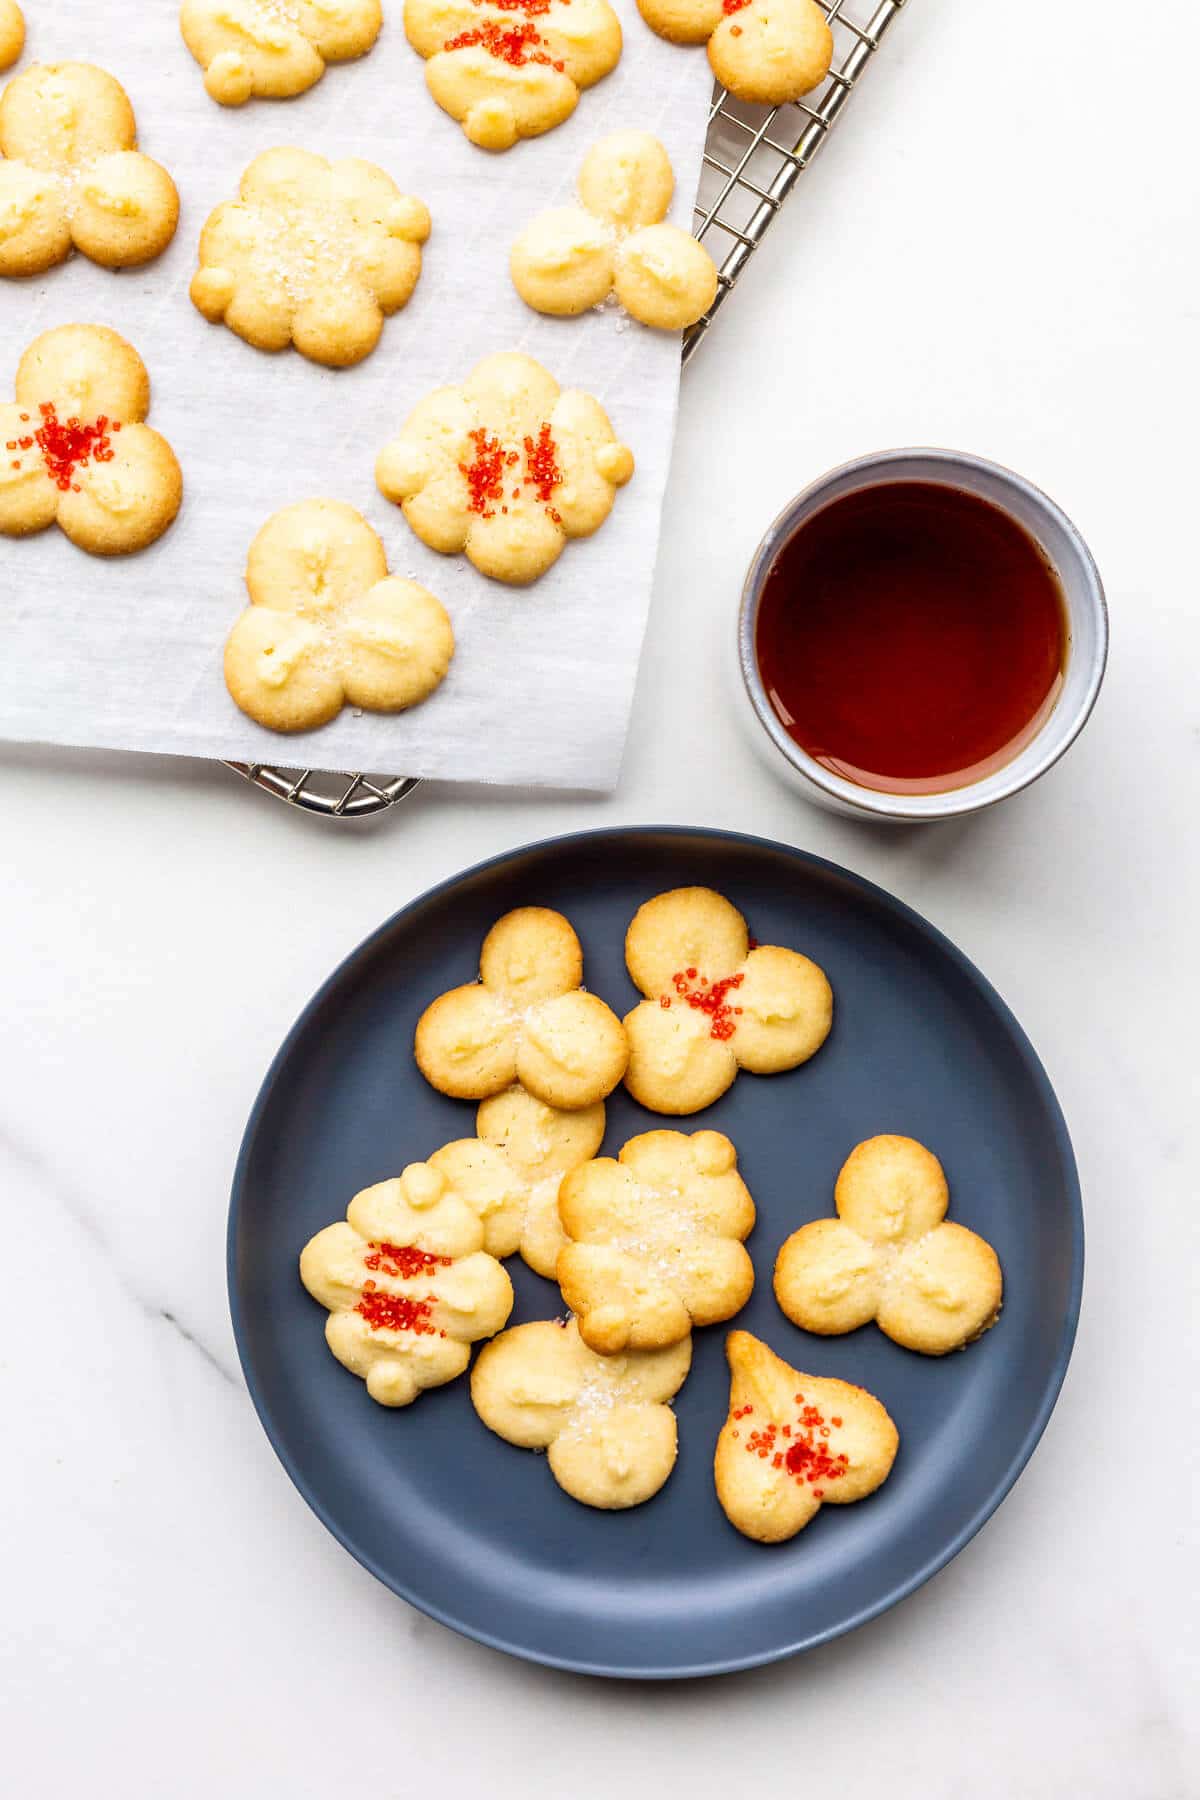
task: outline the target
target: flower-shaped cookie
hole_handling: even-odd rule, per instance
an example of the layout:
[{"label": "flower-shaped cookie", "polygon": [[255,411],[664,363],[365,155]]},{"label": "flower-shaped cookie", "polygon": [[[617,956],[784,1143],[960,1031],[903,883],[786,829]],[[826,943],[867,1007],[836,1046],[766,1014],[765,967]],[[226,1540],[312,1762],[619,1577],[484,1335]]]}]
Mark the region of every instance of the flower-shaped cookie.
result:
[{"label": "flower-shaped cookie", "polygon": [[546,1450],[550,1469],[558,1484],[576,1500],[599,1509],[614,1510],[641,1504],[659,1491],[672,1471],[677,1455],[677,1426],[669,1402],[681,1387],[692,1363],[690,1336],[665,1349],[607,1357],[597,1355],[582,1341],[575,1320],[530,1322],[505,1332],[480,1353],[471,1374],[471,1399],[486,1427],[518,1448]]},{"label": "flower-shaped cookie", "polygon": [[625,949],[629,974],[647,998],[625,1018],[631,1049],[626,1084],[636,1100],[654,1112],[681,1115],[693,1113],[711,1104],[730,1086],[740,1068],[762,1075],[794,1068],[812,1056],[826,1039],[832,1023],[832,992],[823,971],[806,957],[782,947],[752,945],[744,918],[727,899],[707,888],[682,888],[661,894],[642,905],[628,929]]},{"label": "flower-shaped cookie", "polygon": [[716,79],[737,99],[774,106],[799,99],[825,80],[832,62],[834,40],[824,9],[813,0],[636,0],[643,18],[657,34],[677,44],[707,43],[709,61]]},{"label": "flower-shaped cookie", "polygon": [[356,509],[333,500],[309,500],[280,509],[260,529],[247,556],[246,582],[251,602],[230,631],[224,654],[224,674],[231,697],[243,712],[274,731],[303,731],[325,724],[347,703],[372,711],[397,712],[424,700],[443,680],[454,652],[453,632],[443,604],[416,582],[388,575],[384,546]]},{"label": "flower-shaped cookie", "polygon": [[603,1001],[582,989],[583,960],[580,942],[564,916],[543,907],[523,907],[505,914],[488,932],[480,954],[480,980],[445,992],[424,1011],[415,1029],[415,1059],[433,1087],[455,1098],[483,1099],[501,1093],[516,1081],[546,1105],[572,1111],[592,1106],[612,1091],[624,1072],[628,1048],[621,1023]]},{"label": "flower-shaped cookie", "polygon": [[595,144],[582,165],[578,184],[579,204],[549,210],[535,217],[512,244],[509,270],[518,293],[536,312],[569,317],[601,305],[613,292],[625,311],[645,325],[673,331],[697,321],[713,302],[719,280],[711,256],[689,233],[665,221],[675,182],[665,147],[649,133],[631,130],[614,133]]},{"label": "flower-shaped cookie", "polygon": [[435,102],[459,122],[470,141],[483,148],[501,152],[520,139],[537,136],[560,124],[574,111],[581,90],[595,84],[617,64],[622,48],[621,25],[607,0],[405,0],[404,23],[409,42],[426,61],[426,82]]},{"label": "flower-shaped cookie", "polygon": [[7,70],[18,60],[23,50],[25,41],[25,23],[22,11],[16,0],[0,0],[0,71]]},{"label": "flower-shaped cookie", "polygon": [[516,1084],[481,1103],[476,1114],[476,1138],[455,1140],[430,1156],[429,1163],[441,1171],[484,1222],[486,1250],[501,1259],[517,1252],[535,1272],[554,1280],[558,1254],[565,1241],[558,1214],[558,1191],[564,1175],[596,1155],[606,1127],[603,1101],[572,1112],[549,1106]]},{"label": "flower-shaped cookie", "polygon": [[312,360],[330,367],[351,366],[366,357],[378,342],[385,319],[408,303],[421,271],[421,246],[430,234],[430,213],[420,200],[402,193],[384,170],[357,158],[332,163],[305,150],[282,147],[260,153],[244,171],[237,200],[215,208],[200,238],[199,266],[189,289],[194,305],[212,323],[222,322],[255,348],[277,352],[290,344]]},{"label": "flower-shaped cookie", "polygon": [[582,390],[563,390],[542,364],[521,353],[498,353],[481,361],[464,384],[435,389],[411,412],[398,437],[383,448],[376,463],[376,480],[382,494],[400,505],[412,530],[429,547],[446,554],[463,552],[483,574],[514,585],[534,581],[556,561],[568,539],[592,535],[610,514],[616,491],[633,475],[633,453],[617,440],[600,403]]},{"label": "flower-shaped cookie", "polygon": [[285,99],[307,91],[322,77],[328,64],[355,60],[370,51],[382,27],[382,0],[183,0],[179,25],[188,48],[203,70],[208,95],[225,106],[241,106],[253,96]]},{"label": "flower-shaped cookie", "polygon": [[176,517],[182,498],[182,478],[176,457],[165,439],[143,423],[150,403],[149,377],[140,356],[123,337],[103,326],[65,325],[42,334],[27,348],[18,365],[14,403],[0,404],[0,535],[25,536],[57,522],[75,545],[96,555],[117,555],[139,550],[158,538]]},{"label": "flower-shaped cookie", "polygon": [[1002,1303],[1003,1277],[994,1249],[974,1232],[945,1220],[950,1194],[939,1159],[912,1138],[881,1135],[857,1145],[842,1168],[834,1191],[838,1218],[813,1221],[790,1236],[778,1253],[774,1277],[775,1295],[783,1311],[797,1326],[822,1335],[843,1334],[873,1320],[898,1344],[927,1355],[940,1355],[963,1346],[995,1324]]},{"label": "flower-shaped cookie", "polygon": [[506,1270],[482,1249],[484,1229],[476,1213],[449,1189],[444,1177],[425,1163],[410,1164],[400,1176],[363,1190],[350,1202],[346,1221],[327,1226],[309,1241],[300,1256],[300,1277],[309,1294],[328,1310],[326,1340],[336,1360],[365,1381],[370,1397],[385,1406],[406,1406],[424,1389],[446,1384],[467,1369],[472,1344],[501,1330],[511,1311],[514,1293]]},{"label": "flower-shaped cookie", "polygon": [[807,1525],[824,1502],[842,1504],[863,1499],[880,1486],[890,1473],[899,1445],[898,1431],[884,1406],[866,1390],[837,1379],[818,1377],[796,1371],[751,1334],[737,1329],[728,1335],[726,1348],[731,1374],[730,1411],[717,1443],[713,1469],[718,1498],[730,1522],[744,1535],[763,1543],[785,1542]]},{"label": "flower-shaped cookie", "polygon": [[95,262],[112,269],[142,264],[159,255],[174,235],[180,207],[174,181],[163,167],[138,151],[134,113],[123,87],[104,70],[82,62],[30,66],[7,85],[0,100],[0,259],[0,275],[19,276],[40,273],[65,260],[73,246]]},{"label": "flower-shaped cookie", "polygon": [[686,1135],[660,1129],[629,1139],[616,1159],[598,1158],[565,1175],[559,1190],[559,1215],[568,1240],[558,1259],[557,1275],[566,1304],[577,1314],[584,1342],[601,1354],[657,1348],[679,1341],[695,1326],[730,1319],[749,1298],[754,1282],[753,1266],[743,1243],[755,1224],[755,1205],[737,1170],[736,1149],[727,1137],[709,1130]]}]

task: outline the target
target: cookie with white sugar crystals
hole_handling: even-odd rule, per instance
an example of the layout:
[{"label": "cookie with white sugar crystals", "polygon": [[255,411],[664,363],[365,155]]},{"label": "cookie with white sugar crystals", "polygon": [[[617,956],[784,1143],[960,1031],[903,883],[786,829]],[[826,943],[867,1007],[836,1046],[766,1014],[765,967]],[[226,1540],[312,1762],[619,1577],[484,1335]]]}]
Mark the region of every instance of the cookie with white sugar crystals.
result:
[{"label": "cookie with white sugar crystals", "polygon": [[378,344],[385,320],[408,303],[422,270],[421,249],[432,227],[424,202],[401,191],[383,169],[356,157],[334,162],[302,149],[282,147],[262,152],[244,171],[236,200],[217,206],[204,226],[190,292],[194,305],[210,322],[223,324],[257,349],[276,352],[291,345],[313,361],[333,368],[360,363]]},{"label": "cookie with white sugar crystals", "polygon": [[478,1416],[489,1429],[516,1447],[546,1451],[550,1471],[563,1490],[580,1502],[607,1511],[639,1505],[659,1491],[671,1474],[677,1456],[677,1426],[670,1404],[689,1372],[692,1351],[690,1336],[664,1349],[600,1357],[583,1342],[575,1321],[536,1321],[507,1330],[481,1351],[471,1374],[471,1397]]},{"label": "cookie with white sugar crystals", "polygon": [[107,327],[75,323],[44,332],[28,346],[17,368],[14,402],[0,405],[0,536],[21,537],[57,524],[77,547],[96,555],[122,555],[145,548],[165,532],[178,513],[184,491],[179,464],[167,440],[144,423],[150,404],[150,378],[140,356],[128,341]]},{"label": "cookie with white sugar crystals", "polygon": [[738,1171],[735,1146],[721,1133],[703,1130],[691,1135],[659,1130],[631,1138],[616,1159],[598,1158],[565,1175],[559,1191],[559,1216],[568,1241],[558,1258],[557,1277],[566,1303],[578,1317],[583,1341],[600,1354],[659,1348],[684,1338],[693,1326],[730,1319],[748,1300],[754,1284],[753,1265],[743,1243],[755,1224],[755,1205]]},{"label": "cookie with white sugar crystals", "polygon": [[717,1497],[730,1523],[745,1536],[767,1545],[788,1540],[804,1528],[825,1503],[845,1504],[866,1498],[888,1478],[899,1447],[899,1434],[884,1405],[866,1390],[844,1381],[811,1375],[794,1369],[753,1335],[740,1330],[729,1333],[726,1346],[731,1378],[729,1412],[718,1439],[713,1465]]},{"label": "cookie with white sugar crystals", "polygon": [[631,978],[646,997],[625,1019],[631,1050],[626,1082],[633,1097],[655,1113],[686,1115],[703,1109],[728,1089],[740,1069],[766,1075],[794,1068],[809,1059],[823,1044],[832,1026],[833,994],[824,972],[807,957],[784,947],[752,945],[744,917],[725,897],[708,888],[690,887],[661,893],[640,907],[626,934],[626,961]]},{"label": "cookie with white sugar crystals", "polygon": [[385,1407],[407,1406],[423,1391],[455,1379],[468,1367],[471,1345],[503,1329],[513,1306],[513,1290],[506,1270],[483,1249],[484,1226],[438,1171],[421,1163],[409,1165],[400,1176],[363,1190],[351,1201],[345,1220],[322,1229],[305,1245],[300,1258],[300,1277],[306,1289],[328,1312],[325,1336],[331,1352],[347,1369],[364,1380],[370,1397]]},{"label": "cookie with white sugar crystals", "polygon": [[359,59],[373,47],[383,23],[381,0],[184,0],[180,14],[180,29],[188,49],[203,70],[205,86],[211,98],[225,106],[241,106],[254,97],[289,99],[308,90],[324,75],[327,65]]},{"label": "cookie with white sugar crystals", "polygon": [[508,150],[520,139],[542,135],[564,121],[575,110],[581,91],[597,83],[615,67],[622,50],[621,26],[608,0],[405,0],[404,23],[409,43],[426,61],[426,82],[433,99],[457,122],[474,145],[493,151]]},{"label": "cookie with white sugar crystals", "polygon": [[813,0],[636,0],[643,18],[658,35],[682,45],[706,43],[713,75],[736,99],[773,106],[798,100],[818,86],[828,75],[834,51],[833,35],[824,10]]},{"label": "cookie with white sugar crystals", "polygon": [[527,584],[539,578],[557,560],[568,540],[593,535],[609,516],[618,490],[633,476],[633,451],[617,440],[607,415],[594,396],[577,389],[564,390],[544,366],[523,353],[507,352],[485,357],[463,384],[437,388],[416,406],[399,433],[377,456],[376,483],[385,497],[400,505],[410,528],[426,545],[444,554],[464,553],[482,574],[509,584]]},{"label": "cookie with white sugar crystals", "polygon": [[328,722],[347,704],[377,712],[400,712],[427,698],[443,681],[454,653],[453,629],[442,602],[417,582],[389,575],[384,549],[376,533],[355,509],[338,501],[319,499],[296,503],[275,513],[258,532],[248,555],[246,580],[251,602],[232,628],[224,651],[224,673],[230,695],[241,710],[269,729],[284,732],[309,730]]},{"label": "cookie with white sugar crystals", "polygon": [[123,86],[102,68],[79,62],[32,65],[8,83],[0,100],[0,276],[25,276],[41,273],[65,260],[73,248],[105,268],[140,266],[158,256],[173,238],[179,215],[179,196],[168,170],[138,150],[135,114]]},{"label": "cookie with white sugar crystals", "polygon": [[510,271],[516,291],[536,311],[557,316],[575,316],[604,303],[612,293],[633,319],[658,329],[677,330],[697,321],[711,305],[719,285],[716,268],[707,251],[687,232],[665,221],[674,188],[673,170],[663,144],[649,133],[629,129],[611,134],[591,147],[580,172],[577,204],[551,209],[536,216],[515,240],[510,253]]},{"label": "cookie with white sugar crystals", "polygon": [[628,1051],[624,1028],[606,1003],[582,987],[583,961],[581,945],[567,918],[551,909],[529,905],[510,912],[495,923],[483,941],[478,980],[455,988],[435,999],[417,1022],[414,1047],[417,1064],[431,1085],[448,1096],[480,1100],[500,1093],[516,1082],[549,1106],[571,1111],[592,1106],[613,1090],[624,1072]]}]

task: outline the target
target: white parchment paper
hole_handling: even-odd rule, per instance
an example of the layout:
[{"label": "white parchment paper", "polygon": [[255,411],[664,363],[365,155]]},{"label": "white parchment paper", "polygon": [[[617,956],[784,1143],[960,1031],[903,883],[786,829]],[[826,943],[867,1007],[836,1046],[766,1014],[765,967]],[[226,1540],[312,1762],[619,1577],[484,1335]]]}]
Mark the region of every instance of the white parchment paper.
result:
[{"label": "white parchment paper", "polygon": [[[651,587],[677,401],[679,340],[646,330],[608,309],[563,322],[533,315],[513,292],[506,266],[511,239],[535,211],[570,198],[579,162],[596,137],[623,126],[650,129],[664,140],[678,176],[672,218],[687,226],[697,180],[711,83],[705,56],[666,45],[647,30],[630,0],[614,0],[626,34],[622,60],[561,128],[497,157],[475,149],[427,95],[422,62],[404,39],[400,0],[385,0],[385,30],[367,59],[332,69],[305,97],[229,110],[214,105],[179,34],[177,0],[50,0],[29,8],[29,41],[24,61],[90,60],[106,68],[126,86],[137,115],[141,148],[171,169],[182,196],[179,231],[165,255],[145,269],[112,275],[79,258],[30,281],[0,280],[0,388],[7,399],[20,352],[38,332],[71,320],[112,325],[130,339],[148,364],[154,393],[149,422],[169,438],[182,464],[186,498],[177,524],[147,553],[110,562],[82,554],[55,527],[34,539],[0,541],[0,737],[16,740],[514,783],[607,789],[617,778]],[[539,357],[561,382],[594,391],[637,458],[637,472],[596,537],[568,545],[555,568],[529,589],[509,589],[425,548],[373,485],[374,456],[428,388],[462,378],[483,354],[516,347]],[[201,317],[187,298],[200,230],[212,207],[235,195],[241,172],[258,151],[280,144],[371,159],[430,206],[434,225],[417,291],[366,361],[351,371],[325,371],[292,351],[266,356]],[[243,718],[227,695],[220,670],[224,636],[245,602],[244,557],[257,528],[282,504],[320,495],[353,503],[382,535],[392,571],[424,581],[449,607],[459,647],[448,678],[432,699],[404,716],[344,713],[321,731],[284,739]]]}]

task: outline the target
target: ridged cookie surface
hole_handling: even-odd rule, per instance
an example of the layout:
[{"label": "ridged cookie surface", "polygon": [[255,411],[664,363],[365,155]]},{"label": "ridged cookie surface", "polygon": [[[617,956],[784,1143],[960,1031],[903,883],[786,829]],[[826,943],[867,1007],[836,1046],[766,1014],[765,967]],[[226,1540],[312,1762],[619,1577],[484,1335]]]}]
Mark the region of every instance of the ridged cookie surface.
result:
[{"label": "ridged cookie surface", "polygon": [[256,96],[283,100],[307,91],[322,77],[328,64],[358,59],[372,48],[382,26],[382,0],[215,0],[183,0],[179,22],[185,43],[204,73],[205,89],[220,105],[239,106]]}]

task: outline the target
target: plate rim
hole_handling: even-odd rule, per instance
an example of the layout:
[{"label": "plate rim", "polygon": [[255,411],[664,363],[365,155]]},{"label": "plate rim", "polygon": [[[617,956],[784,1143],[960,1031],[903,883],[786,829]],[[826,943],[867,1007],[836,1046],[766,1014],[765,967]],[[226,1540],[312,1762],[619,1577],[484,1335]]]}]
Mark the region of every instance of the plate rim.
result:
[{"label": "plate rim", "polygon": [[[605,826],[552,834],[493,854],[432,884],[393,912],[345,954],[310,997],[283,1038],[260,1085],[244,1129],[232,1179],[226,1235],[226,1287],[234,1339],[249,1397],[268,1442],[296,1490],[336,1542],[382,1585],[429,1618],[486,1647],[536,1665],[582,1675],[634,1681],[686,1680],[730,1674],[787,1660],[843,1636],[887,1612],[922,1587],[961,1553],[1009,1496],[1038,1446],[1060,1394],[1073,1351],[1081,1309],[1085,1256],[1085,1225],[1077,1161],[1062,1107],[1040,1057],[1012,1009],[975,963],[938,927],[890,891],[827,857],[775,839],[715,826],[642,823]],[[771,851],[845,881],[892,917],[929,938],[990,1005],[1026,1062],[1046,1109],[1063,1170],[1072,1239],[1069,1293],[1056,1359],[1027,1430],[993,1490],[957,1532],[913,1572],[840,1622],[764,1651],[667,1668],[608,1663],[546,1652],[473,1624],[412,1591],[337,1523],[283,1444],[247,1350],[247,1329],[237,1278],[237,1236],[250,1156],[260,1121],[292,1049],[333,987],[405,916],[463,882],[533,853],[637,836],[711,839]]]}]

